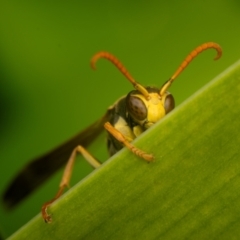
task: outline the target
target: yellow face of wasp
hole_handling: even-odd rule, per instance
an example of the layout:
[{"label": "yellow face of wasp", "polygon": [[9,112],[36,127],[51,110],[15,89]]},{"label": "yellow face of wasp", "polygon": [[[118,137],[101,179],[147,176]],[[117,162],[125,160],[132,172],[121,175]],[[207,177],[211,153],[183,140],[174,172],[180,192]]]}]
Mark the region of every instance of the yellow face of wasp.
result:
[{"label": "yellow face of wasp", "polygon": [[127,109],[133,121],[137,124],[141,126],[145,129],[149,128],[150,127],[162,118],[169,112],[174,108],[174,100],[171,94],[167,92],[162,95],[164,96],[159,96],[159,89],[153,88],[146,88],[149,92],[149,96],[148,100],[147,98],[137,91],[133,91],[128,95],[127,100]]}]

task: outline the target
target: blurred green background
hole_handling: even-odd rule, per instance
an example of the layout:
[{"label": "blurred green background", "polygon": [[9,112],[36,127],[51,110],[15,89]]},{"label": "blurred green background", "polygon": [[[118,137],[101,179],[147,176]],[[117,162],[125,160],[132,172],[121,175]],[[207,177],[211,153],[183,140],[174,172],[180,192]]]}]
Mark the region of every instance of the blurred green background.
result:
[{"label": "blurred green background", "polygon": [[[216,62],[212,61],[216,53],[212,49],[196,58],[171,87],[172,92],[178,105],[184,100],[237,60],[240,56],[239,50],[240,46],[239,36],[240,24],[240,2],[235,0],[159,1],[100,1],[94,3],[90,1],[26,1],[5,1],[0,4],[0,138],[0,164],[1,174],[0,189],[2,193],[8,183],[22,166],[32,158],[47,151],[78,132],[103,115],[107,107],[123,95],[129,92],[133,88],[112,65],[105,61],[98,62],[98,71],[92,71],[89,66],[89,61],[93,54],[101,50],[110,51],[122,61],[136,80],[145,85],[161,86],[173,73],[181,62],[190,51],[203,42],[214,41],[220,44],[223,49],[223,58]],[[53,196],[57,190],[62,172],[61,170],[49,181],[13,211],[6,212],[1,204],[0,211],[0,228],[6,237],[15,231],[39,212],[42,204]],[[82,161],[75,168],[72,185],[91,172],[91,168]],[[107,153],[103,138],[92,149],[93,154],[104,161],[107,157]]]}]

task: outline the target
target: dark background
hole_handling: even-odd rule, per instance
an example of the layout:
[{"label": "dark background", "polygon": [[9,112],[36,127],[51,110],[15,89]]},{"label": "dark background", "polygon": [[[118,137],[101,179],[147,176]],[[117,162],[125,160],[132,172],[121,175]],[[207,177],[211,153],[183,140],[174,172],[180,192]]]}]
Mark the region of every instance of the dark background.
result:
[{"label": "dark background", "polygon": [[[123,95],[132,90],[131,86],[115,68],[110,63],[102,61],[98,63],[98,70],[94,72],[89,68],[89,61],[93,54],[101,50],[110,51],[120,59],[137,81],[145,85],[161,86],[173,73],[187,54],[198,45],[208,41],[215,41],[223,47],[223,58],[216,62],[212,61],[215,55],[214,51],[210,50],[199,56],[177,80],[173,85],[170,90],[174,95],[178,105],[221,72],[240,58],[240,41],[239,37],[240,23],[240,4],[235,0],[159,1],[101,1],[93,3],[89,1],[26,1],[9,1],[0,4],[0,168],[1,174],[0,189],[1,193],[17,172],[28,160],[45,152],[78,132],[100,117],[105,112],[106,108]],[[54,195],[57,189],[62,172],[58,172],[53,178],[12,212],[6,212],[2,205],[0,209],[0,227],[2,232],[8,236],[38,213],[43,203]],[[92,169],[82,161],[75,168],[72,185],[89,173]],[[108,158],[102,138],[92,149],[93,154],[104,160]],[[234,105],[234,99],[229,105]]]}]

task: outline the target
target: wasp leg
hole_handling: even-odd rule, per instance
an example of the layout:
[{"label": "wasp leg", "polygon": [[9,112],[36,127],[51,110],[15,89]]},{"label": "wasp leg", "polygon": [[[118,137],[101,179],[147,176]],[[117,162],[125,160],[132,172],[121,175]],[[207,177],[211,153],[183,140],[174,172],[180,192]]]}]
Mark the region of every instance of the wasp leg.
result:
[{"label": "wasp leg", "polygon": [[154,158],[155,157],[151,154],[149,154],[136,147],[129,142],[122,133],[115,128],[108,122],[107,121],[104,125],[105,129],[115,138],[121,143],[125,146],[136,155],[140,157],[149,162],[153,160]]},{"label": "wasp leg", "polygon": [[74,164],[77,154],[78,153],[82,154],[86,161],[88,161],[88,163],[95,168],[97,168],[102,164],[92,156],[86,149],[81,146],[77,146],[72,152],[70,157],[64,170],[63,176],[61,181],[60,184],[59,189],[55,197],[51,200],[47,202],[43,205],[41,210],[42,216],[46,223],[48,223],[52,220],[50,215],[48,214],[47,209],[51,204],[61,196],[65,188],[70,186],[69,185],[70,179],[71,177]]}]

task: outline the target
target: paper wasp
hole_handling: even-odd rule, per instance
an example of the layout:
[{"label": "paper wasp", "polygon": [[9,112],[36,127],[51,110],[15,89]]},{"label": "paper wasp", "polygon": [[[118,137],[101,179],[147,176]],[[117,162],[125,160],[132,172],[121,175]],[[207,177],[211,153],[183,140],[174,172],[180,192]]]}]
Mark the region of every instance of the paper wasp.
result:
[{"label": "paper wasp", "polygon": [[42,214],[45,221],[50,223],[51,219],[47,212],[47,207],[60,197],[63,191],[69,184],[74,162],[77,154],[80,153],[96,169],[102,164],[92,156],[85,148],[103,131],[104,127],[108,131],[107,145],[110,155],[114,154],[124,146],[135,154],[148,162],[152,160],[154,156],[134,146],[131,142],[143,132],[162,118],[173,109],[175,104],[173,96],[167,91],[175,79],[198,54],[205,50],[212,48],[217,51],[217,55],[214,59],[220,58],[222,54],[221,48],[218,44],[211,42],[207,42],[194,49],[185,59],[170,79],[165,82],[160,88],[152,87],[144,87],[133,79],[133,78],[119,60],[111,54],[107,52],[100,52],[93,56],[91,63],[92,68],[95,69],[95,63],[101,58],[105,58],[115,65],[120,72],[132,83],[135,90],[133,90],[116,102],[113,106],[109,107],[107,111],[103,117],[78,134],[74,137],[53,150],[29,163],[22,169],[9,186],[4,194],[3,199],[8,207],[13,207],[34,190],[38,186],[42,183],[61,166],[67,163],[64,172],[62,180],[60,184],[59,190],[55,197],[50,201],[44,204],[42,208]]}]

